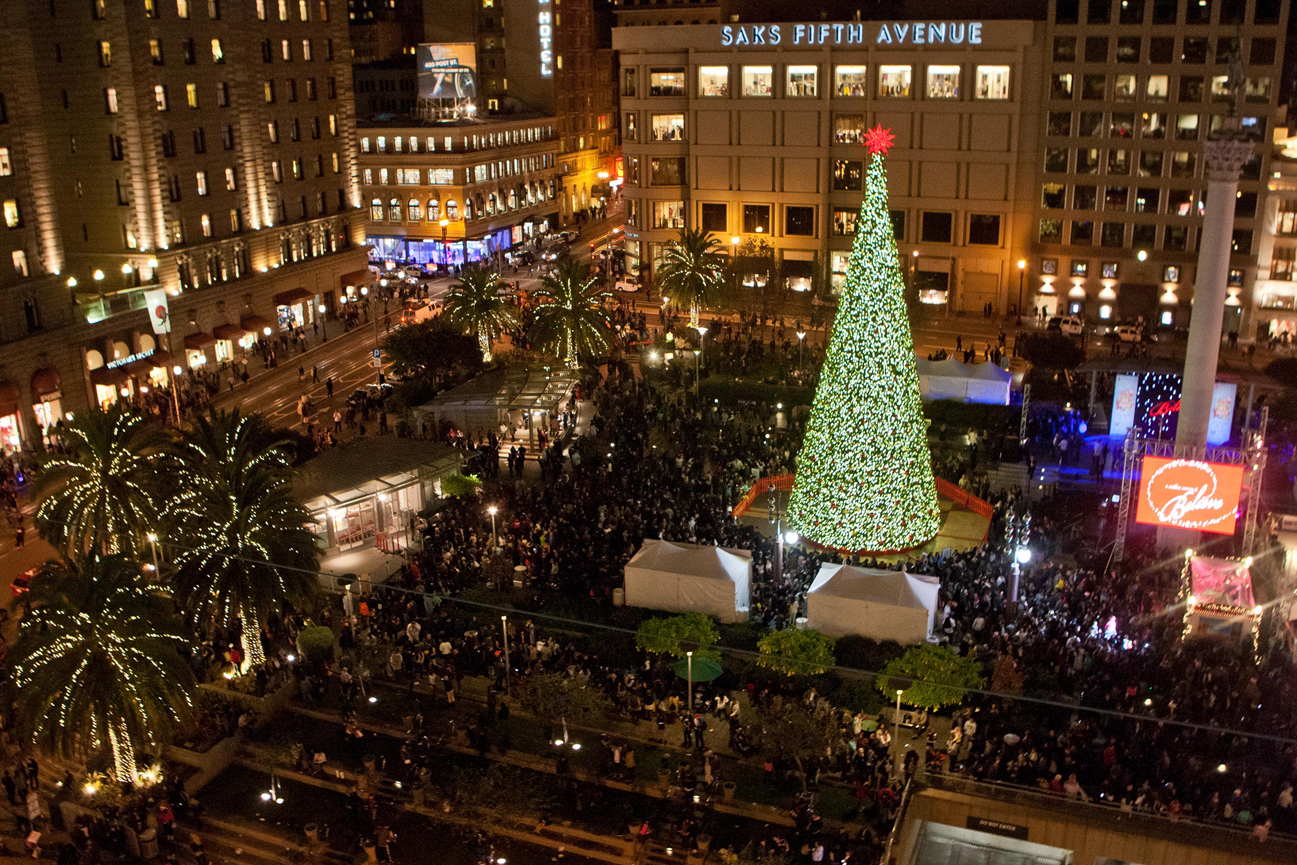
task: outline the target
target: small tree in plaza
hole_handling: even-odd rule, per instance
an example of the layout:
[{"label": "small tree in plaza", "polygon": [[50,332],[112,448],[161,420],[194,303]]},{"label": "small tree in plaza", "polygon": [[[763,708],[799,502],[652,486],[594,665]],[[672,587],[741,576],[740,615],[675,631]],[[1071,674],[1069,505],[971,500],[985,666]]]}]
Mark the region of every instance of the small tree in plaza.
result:
[{"label": "small tree in plaza", "polygon": [[767,632],[758,642],[759,653],[758,664],[789,676],[800,675],[817,675],[837,665],[833,652],[835,639],[812,629],[790,629]]},{"label": "small tree in plaza", "polygon": [[876,680],[878,689],[888,696],[894,696],[896,690],[892,683],[894,677],[909,681],[903,691],[901,699],[905,704],[933,710],[963,702],[967,690],[982,688],[984,681],[980,666],[974,661],[960,656],[950,647],[922,644],[911,648],[904,655],[889,662]]},{"label": "small tree in plaza", "polygon": [[611,709],[611,703],[604,692],[579,680],[552,673],[534,673],[528,678],[521,700],[522,706],[528,711],[545,720],[561,719],[577,723],[597,721],[606,717]]},{"label": "small tree in plaza", "polygon": [[719,654],[713,648],[719,637],[719,630],[711,617],[701,613],[691,612],[673,616],[647,619],[639,626],[636,637],[637,648],[647,652],[670,655],[678,659],[686,657],[687,652],[692,651],[696,657],[718,658]]},{"label": "small tree in plaza", "polygon": [[797,766],[803,787],[806,787],[806,764],[808,760],[820,758],[828,753],[837,740],[836,726],[830,716],[800,702],[781,701],[768,707],[760,708],[757,713],[757,722],[760,728],[760,750],[772,759],[790,761]]}]

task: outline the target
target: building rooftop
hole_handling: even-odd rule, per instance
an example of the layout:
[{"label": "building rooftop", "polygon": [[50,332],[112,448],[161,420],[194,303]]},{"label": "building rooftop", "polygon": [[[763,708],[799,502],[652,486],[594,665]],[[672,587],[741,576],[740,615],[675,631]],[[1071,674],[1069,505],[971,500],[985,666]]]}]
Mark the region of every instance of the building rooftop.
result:
[{"label": "building rooftop", "polygon": [[[319,507],[318,498],[325,497],[341,502],[355,497],[353,493],[358,490],[372,493],[403,478],[399,477],[426,467],[452,469],[461,463],[462,452],[443,443],[391,436],[382,436],[375,438],[358,438],[328,450],[302,464],[293,473],[292,485],[295,496],[309,508]],[[379,489],[368,489],[376,484]]]},{"label": "building rooftop", "polygon": [[557,121],[556,116],[540,112],[520,112],[515,114],[501,115],[487,115],[469,119],[460,119],[444,121],[433,121],[411,116],[381,116],[371,119],[357,120],[357,129],[362,131],[370,129],[421,129],[426,130],[449,129],[482,129],[494,126],[506,125],[536,121]]}]

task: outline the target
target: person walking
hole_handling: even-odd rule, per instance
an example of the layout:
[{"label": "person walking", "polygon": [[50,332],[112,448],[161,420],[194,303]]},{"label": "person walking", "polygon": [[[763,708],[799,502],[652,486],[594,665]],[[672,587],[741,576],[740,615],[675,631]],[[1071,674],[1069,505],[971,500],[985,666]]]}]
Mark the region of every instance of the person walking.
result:
[{"label": "person walking", "polygon": [[334,384],[331,376],[326,379],[326,392],[328,397],[332,399],[334,388]]},{"label": "person walking", "polygon": [[318,365],[313,365],[312,372],[312,380],[313,384],[318,383]]}]

